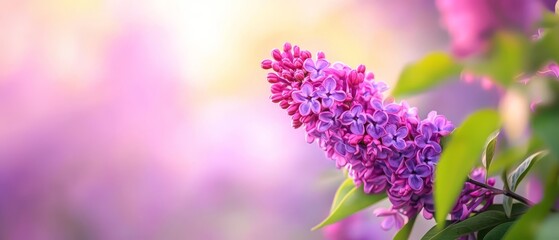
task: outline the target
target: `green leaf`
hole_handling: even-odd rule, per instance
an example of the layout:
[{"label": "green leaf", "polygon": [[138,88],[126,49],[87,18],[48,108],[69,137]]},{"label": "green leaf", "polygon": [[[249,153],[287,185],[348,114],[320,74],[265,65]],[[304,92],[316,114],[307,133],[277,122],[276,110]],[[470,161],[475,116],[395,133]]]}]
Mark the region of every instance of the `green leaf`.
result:
[{"label": "green leaf", "polygon": [[[535,163],[536,163],[538,159],[546,155],[548,151],[541,151],[531,155],[522,162],[508,177],[504,179],[505,187],[508,190],[515,191],[520,183],[530,170]],[[513,200],[510,196],[503,196],[503,205],[505,209],[505,213],[510,217],[510,212]]]},{"label": "green leaf", "polygon": [[549,213],[555,202],[556,198],[559,193],[557,178],[559,172],[556,163],[550,168],[551,174],[547,174],[543,200],[530,209],[517,221],[513,224],[503,239],[508,240],[515,240],[534,239],[538,230],[545,218]]},{"label": "green leaf", "polygon": [[[500,240],[508,230],[510,227],[514,222],[505,222],[507,223],[503,223],[497,226],[487,233],[483,239],[484,240]],[[480,239],[482,238],[477,238]]]},{"label": "green leaf", "polygon": [[556,239],[559,234],[559,214],[553,214],[547,218],[543,223],[537,235],[537,239],[540,240]]},{"label": "green leaf", "polygon": [[456,62],[451,56],[443,52],[433,52],[417,62],[407,65],[401,73],[398,81],[394,89],[393,94],[395,96],[400,96],[414,94],[426,90],[460,74],[462,66]]},{"label": "green leaf", "polygon": [[362,188],[354,187],[346,193],[339,201],[334,200],[334,203],[338,203],[336,207],[330,212],[329,216],[319,224],[311,229],[316,230],[321,228],[327,225],[334,223],[343,219],[386,198],[386,193],[370,195],[364,193]]},{"label": "green leaf", "polygon": [[493,36],[491,47],[491,51],[483,58],[468,65],[467,70],[483,76],[490,76],[492,80],[496,81],[505,87],[512,83],[517,76],[524,72],[525,60],[529,44],[525,37],[524,37],[512,32],[498,32]]},{"label": "green leaf", "polygon": [[402,227],[398,233],[397,233],[393,239],[394,240],[405,240],[409,239],[409,237],[413,228],[417,215],[416,215],[411,218],[410,219],[406,225]]},{"label": "green leaf", "polygon": [[451,140],[446,148],[442,153],[435,174],[436,178],[434,186],[434,194],[436,218],[437,222],[442,223],[451,209],[455,204],[467,177],[471,170],[479,160],[480,155],[483,150],[485,141],[490,134],[499,128],[499,116],[494,110],[481,110],[470,115],[459,128],[456,129]]},{"label": "green leaf", "polygon": [[[511,216],[511,214],[513,203],[513,199],[505,195],[503,197],[503,206],[505,214],[509,217]],[[508,173],[508,169],[505,169],[502,174],[501,177],[502,180],[504,184],[504,187],[503,187],[505,191],[509,191],[510,189],[508,178],[507,179]]]},{"label": "green leaf", "polygon": [[513,220],[505,216],[504,212],[495,210],[489,210],[478,214],[463,221],[455,223],[448,225],[445,229],[440,230],[435,226],[425,234],[422,238],[422,240],[452,239],[455,239],[463,235],[479,231],[483,229],[491,228],[506,222]]},{"label": "green leaf", "polygon": [[482,155],[482,162],[487,171],[488,168],[489,169],[491,162],[493,158],[497,141],[497,139],[500,133],[500,131],[495,131],[497,132],[492,133],[487,140],[487,142],[486,146]]},{"label": "green leaf", "polygon": [[525,155],[526,151],[526,147],[515,147],[513,148],[509,148],[503,151],[493,160],[491,165],[488,171],[488,176],[494,176],[500,173],[503,169],[507,169],[522,159]]},{"label": "green leaf", "polygon": [[347,194],[350,191],[354,188],[355,188],[355,185],[352,179],[350,178],[346,178],[342,184],[340,185],[335,194],[332,205],[330,211],[331,212],[333,212],[339,205],[341,201]]},{"label": "green leaf", "polygon": [[538,159],[544,156],[549,152],[545,151],[541,151],[536,153],[535,153],[530,156],[526,159],[512,172],[508,178],[509,186],[510,190],[515,191],[516,191],[518,185],[523,179],[527,174],[535,163],[536,163]]}]

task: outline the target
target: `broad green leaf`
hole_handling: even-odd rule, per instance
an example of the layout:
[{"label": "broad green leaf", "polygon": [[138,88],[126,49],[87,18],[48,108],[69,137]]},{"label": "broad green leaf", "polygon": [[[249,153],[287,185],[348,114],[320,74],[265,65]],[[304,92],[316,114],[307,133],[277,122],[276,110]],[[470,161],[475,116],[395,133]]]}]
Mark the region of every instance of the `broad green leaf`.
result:
[{"label": "broad green leaf", "polygon": [[[547,29],[543,32],[543,36],[539,40],[532,44],[531,49],[528,55],[529,63],[528,68],[528,72],[534,72],[540,69],[546,64],[551,61],[559,62],[559,47],[556,42],[559,42],[559,26],[555,26]],[[557,21],[557,19],[554,20]]]},{"label": "broad green leaf", "polygon": [[516,163],[523,159],[526,153],[526,146],[521,147],[517,147],[509,148],[501,152],[492,162],[488,170],[488,176],[494,176],[501,173],[502,170],[507,169],[514,165]]},{"label": "broad green leaf", "polygon": [[343,219],[349,216],[382,200],[387,197],[385,193],[379,194],[370,195],[364,193],[362,188],[353,187],[352,189],[348,191],[346,195],[339,201],[337,206],[334,210],[330,212],[329,216],[323,221],[311,230],[316,230],[321,228],[327,225],[334,223]]},{"label": "broad green leaf", "polygon": [[412,217],[405,226],[404,225],[395,236],[393,239],[394,240],[405,240],[409,239],[409,237],[413,228],[417,215],[413,217]]},{"label": "broad green leaf", "polygon": [[352,179],[350,178],[346,178],[346,180],[340,185],[335,194],[332,205],[330,211],[331,212],[333,212],[335,208],[336,209],[343,198],[344,197],[346,196],[348,192],[355,188],[355,185]]},{"label": "broad green leaf", "polygon": [[494,110],[481,110],[470,115],[459,128],[456,129],[451,140],[443,151],[436,170],[436,177],[434,187],[434,196],[437,222],[442,223],[451,209],[455,204],[466,179],[472,168],[476,165],[483,150],[485,141],[490,134],[499,128],[499,116]]},{"label": "broad green leaf", "polygon": [[511,191],[516,191],[518,185],[523,179],[527,174],[535,163],[536,163],[538,159],[546,155],[548,151],[541,151],[531,155],[520,164],[508,177],[509,187]]},{"label": "broad green leaf", "polygon": [[[507,223],[503,223],[497,226],[490,231],[484,236],[483,240],[500,240],[508,230],[510,227],[514,222],[505,222]],[[480,239],[482,238],[477,238]]]},{"label": "broad green leaf", "polygon": [[449,54],[442,52],[435,52],[426,56],[422,59],[405,67],[401,73],[398,81],[394,89],[393,96],[402,96],[417,93],[426,90],[460,74],[462,68]]},{"label": "broad green leaf", "polygon": [[495,131],[497,132],[492,133],[487,140],[487,142],[486,146],[482,155],[482,162],[487,171],[488,168],[489,169],[491,162],[493,158],[496,146],[498,135],[499,137],[500,131]]},{"label": "broad green leaf", "polygon": [[[508,177],[504,179],[505,189],[515,192],[517,188],[520,183],[536,162],[540,158],[546,155],[548,151],[541,151],[531,155],[522,162]],[[510,217],[510,212],[513,200],[510,196],[503,196],[503,205],[505,209],[505,213]]]},{"label": "broad green leaf", "polygon": [[[514,217],[524,214],[529,208],[529,207],[523,204],[519,203],[515,203],[512,207],[512,211],[511,216]],[[503,211],[504,209],[502,204],[494,204],[489,206],[488,206],[487,210],[490,210]]]},{"label": "broad green leaf", "polygon": [[491,228],[505,222],[512,221],[512,219],[506,217],[505,212],[494,210],[489,210],[478,214],[463,221],[455,223],[448,225],[445,229],[440,230],[435,226],[425,234],[422,238],[422,240],[452,239],[455,239],[463,235],[479,231],[483,229]]},{"label": "broad green leaf", "polygon": [[553,214],[547,218],[543,223],[537,235],[537,239],[540,240],[556,239],[559,235],[559,214]]},{"label": "broad green leaf", "polygon": [[537,232],[541,224],[549,213],[554,204],[559,191],[557,180],[558,173],[556,163],[550,168],[551,173],[547,175],[543,199],[542,201],[531,208],[517,221],[513,224],[503,239],[508,240],[515,240],[534,239]]},{"label": "broad green leaf", "polygon": [[499,32],[494,35],[490,50],[485,57],[474,62],[467,67],[467,70],[483,76],[490,76],[492,80],[506,87],[511,83],[514,82],[516,77],[523,73],[525,64],[525,60],[529,44],[525,37],[519,35],[511,32]]}]

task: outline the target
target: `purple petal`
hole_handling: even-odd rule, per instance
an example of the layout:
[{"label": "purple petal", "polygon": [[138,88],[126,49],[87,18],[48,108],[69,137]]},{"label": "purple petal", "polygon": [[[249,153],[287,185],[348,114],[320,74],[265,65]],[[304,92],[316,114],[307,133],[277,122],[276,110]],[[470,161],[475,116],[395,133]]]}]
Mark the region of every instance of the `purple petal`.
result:
[{"label": "purple petal", "polygon": [[422,148],[426,146],[427,139],[422,135],[418,135],[414,140],[414,142],[418,147]]},{"label": "purple petal", "polygon": [[388,115],[385,113],[381,111],[376,111],[372,116],[372,120],[376,123],[380,125],[385,125],[388,120]]},{"label": "purple petal", "polygon": [[367,127],[367,133],[372,137],[376,139],[378,139],[385,135],[386,134],[385,130],[381,127],[379,126],[375,126],[371,124],[370,123]]},{"label": "purple petal", "polygon": [[336,82],[332,77],[328,77],[328,78],[324,80],[323,85],[326,91],[326,92],[331,93],[334,89],[335,91],[336,86]]},{"label": "purple petal", "polygon": [[321,70],[329,66],[330,63],[324,59],[318,59],[316,62],[316,68],[317,70]]},{"label": "purple petal", "polygon": [[322,98],[322,104],[324,107],[329,108],[333,105],[334,101],[330,98]]},{"label": "purple petal", "polygon": [[391,137],[387,135],[382,137],[382,141],[384,144],[384,145],[388,146],[388,147],[393,145],[394,141],[393,141],[392,137]]},{"label": "purple petal", "polygon": [[421,177],[426,177],[430,175],[431,174],[431,170],[430,169],[427,165],[421,164],[419,166],[418,164],[415,168],[416,175],[417,175]]},{"label": "purple petal", "polygon": [[337,142],[334,147],[335,152],[340,155],[343,156],[346,154],[345,146],[343,145],[346,145],[340,142]]},{"label": "purple petal", "polygon": [[440,153],[442,150],[441,146],[438,143],[434,142],[430,142],[430,144],[433,148],[435,152]]},{"label": "purple petal", "polygon": [[299,111],[302,116],[306,116],[310,114],[311,109],[310,108],[310,103],[306,102],[302,103],[301,103],[299,107]]},{"label": "purple petal", "polygon": [[396,213],[394,216],[395,222],[395,228],[397,229],[401,229],[405,223],[404,219],[400,214]]},{"label": "purple petal", "polygon": [[406,137],[408,133],[408,129],[405,127],[400,127],[397,131],[395,135],[400,138],[404,138]]},{"label": "purple petal", "polygon": [[358,122],[354,122],[350,125],[350,129],[353,134],[359,135],[363,135],[364,133],[364,125],[362,124],[356,123]]},{"label": "purple petal", "polygon": [[292,92],[292,97],[294,101],[294,102],[301,103],[307,101],[306,96],[303,95],[301,91],[296,91]]},{"label": "purple petal", "polygon": [[405,141],[401,139],[397,139],[394,144],[395,147],[400,150],[405,149],[406,145]]},{"label": "purple petal", "polygon": [[409,159],[405,161],[405,165],[408,171],[411,172],[415,169],[416,165],[416,163],[414,159]]},{"label": "purple petal", "polygon": [[398,113],[401,109],[401,107],[399,105],[395,104],[391,103],[393,104],[389,104],[384,107],[385,111],[389,113],[394,114]]},{"label": "purple petal", "polygon": [[378,99],[373,99],[372,101],[371,99],[371,104],[375,110],[383,110],[383,106],[382,102]]},{"label": "purple petal", "polygon": [[307,83],[306,83],[302,85],[301,90],[303,94],[303,96],[308,97],[308,96],[312,96],[313,95],[313,91],[314,89],[312,85],[313,84]]},{"label": "purple petal", "polygon": [[425,123],[427,124],[422,124],[421,131],[422,135],[423,135],[428,139],[430,139],[433,133],[434,127],[435,126],[429,123]]},{"label": "purple petal", "polygon": [[310,58],[309,58],[304,61],[304,66],[305,70],[307,70],[309,72],[316,72],[317,69],[316,69],[314,61]]},{"label": "purple petal", "polygon": [[327,122],[319,121],[317,125],[317,130],[320,132],[324,132],[328,130],[333,124],[332,122]]},{"label": "purple petal", "polygon": [[350,111],[353,115],[354,116],[355,116],[360,113],[362,112],[363,108],[362,106],[357,104],[358,105],[354,105],[350,110]]},{"label": "purple petal", "polygon": [[341,102],[345,100],[346,99],[346,95],[345,92],[341,91],[336,91],[332,93],[331,98],[332,98],[337,101]]},{"label": "purple petal", "polygon": [[394,125],[388,125],[385,129],[387,132],[388,133],[392,135],[396,135],[396,126]]},{"label": "purple petal", "polygon": [[321,122],[333,122],[332,117],[333,119],[334,115],[332,112],[326,111],[325,112],[321,112],[318,117]]},{"label": "purple petal", "polygon": [[344,145],[346,152],[350,153],[352,154],[356,152],[357,150],[356,148],[348,144],[344,144]]},{"label": "purple petal", "polygon": [[384,219],[381,223],[381,228],[384,230],[389,230],[395,225],[395,221],[394,217],[390,216],[389,216],[385,218]]},{"label": "purple petal", "polygon": [[418,191],[422,189],[423,187],[423,179],[416,175],[410,175],[408,178],[408,183],[410,187],[414,190]]},{"label": "purple petal", "polygon": [[314,81],[315,80],[319,79],[325,75],[326,74],[322,71],[314,71],[316,72],[311,72],[310,77],[310,79]]},{"label": "purple petal", "polygon": [[319,113],[321,109],[321,106],[318,100],[314,99],[313,98],[310,102],[311,106],[311,110],[315,113]]}]

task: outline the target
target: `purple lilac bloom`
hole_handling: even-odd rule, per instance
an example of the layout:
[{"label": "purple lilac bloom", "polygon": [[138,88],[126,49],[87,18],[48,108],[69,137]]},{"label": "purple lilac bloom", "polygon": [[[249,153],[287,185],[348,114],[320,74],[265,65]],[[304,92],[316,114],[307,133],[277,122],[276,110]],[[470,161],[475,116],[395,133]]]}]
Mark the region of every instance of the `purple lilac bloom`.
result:
[{"label": "purple lilac bloom", "polygon": [[320,110],[320,104],[318,100],[317,101],[318,97],[313,90],[313,88],[311,84],[307,83],[301,87],[301,90],[292,92],[292,97],[294,101],[295,102],[300,103],[299,108],[299,112],[300,112],[302,116],[306,116],[310,114],[311,110],[313,111],[311,112],[318,113]]},{"label": "purple lilac bloom", "polygon": [[[428,219],[432,218],[434,212],[432,191],[435,169],[442,150],[440,144],[441,138],[449,135],[454,129],[454,125],[445,117],[433,111],[424,119],[419,118],[416,107],[411,107],[405,102],[395,102],[391,98],[385,99],[383,93],[387,88],[387,84],[374,80],[374,74],[366,71],[365,66],[361,65],[354,69],[342,63],[329,64],[323,53],[319,53],[316,61],[312,59],[311,52],[286,44],[283,49],[283,54],[279,49],[272,50],[272,59],[262,61],[262,68],[271,70],[267,78],[272,85],[272,101],[279,104],[291,116],[295,129],[304,126],[308,142],[317,141],[320,148],[324,150],[327,157],[335,161],[336,167],[347,169],[356,186],[362,186],[365,193],[372,194],[386,192],[392,205],[390,210],[377,212],[379,216],[388,217],[383,224],[383,228],[394,226],[398,229],[405,222],[403,216],[409,218],[422,212],[423,216]],[[464,220],[470,213],[484,210],[493,200],[493,194],[470,183],[465,183],[464,188],[455,207],[450,214],[452,220]],[[476,169],[470,177],[482,181],[486,180],[484,170]],[[492,186],[495,181],[490,178],[487,183]]]},{"label": "purple lilac bloom", "polygon": [[340,90],[336,90],[336,82],[334,78],[330,77],[326,79],[325,79],[322,86],[321,90],[317,91],[317,95],[322,98],[322,105],[327,108],[329,108],[333,105],[334,101],[341,102],[346,99],[346,93]]}]

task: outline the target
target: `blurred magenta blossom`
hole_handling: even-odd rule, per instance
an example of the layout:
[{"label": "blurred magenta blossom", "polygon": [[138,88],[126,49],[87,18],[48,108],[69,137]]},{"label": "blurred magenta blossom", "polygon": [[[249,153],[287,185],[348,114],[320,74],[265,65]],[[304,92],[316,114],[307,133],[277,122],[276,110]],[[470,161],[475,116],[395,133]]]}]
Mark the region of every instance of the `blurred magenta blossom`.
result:
[{"label": "blurred magenta blossom", "polygon": [[442,25],[450,33],[452,44],[452,50],[455,55],[459,57],[465,57],[475,54],[484,52],[487,48],[491,37],[497,30],[504,29],[509,29],[518,31],[529,34],[535,31],[534,25],[541,15],[543,8],[539,0],[436,0],[437,6],[441,14]]}]

